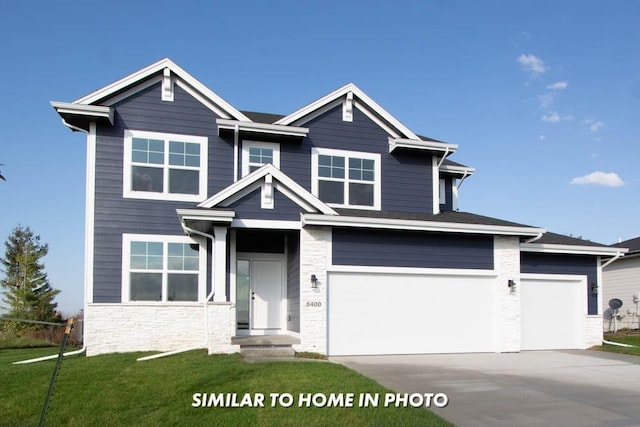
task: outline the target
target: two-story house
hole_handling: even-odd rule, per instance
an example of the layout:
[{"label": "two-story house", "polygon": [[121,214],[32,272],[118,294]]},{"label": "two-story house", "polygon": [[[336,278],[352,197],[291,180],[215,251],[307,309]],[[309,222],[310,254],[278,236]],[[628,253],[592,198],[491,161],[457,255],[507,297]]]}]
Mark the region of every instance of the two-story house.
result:
[{"label": "two-story house", "polygon": [[71,103],[51,102],[67,127],[87,134],[85,341],[89,355],[112,352],[208,348],[209,352],[237,352],[239,337],[257,335],[291,337],[295,349],[332,355],[470,352],[509,352],[527,349],[586,348],[602,341],[600,292],[601,259],[612,257],[621,250],[550,233],[544,229],[457,211],[458,188],[475,170],[449,160],[459,146],[424,137],[409,129],[356,86],[350,83],[285,116],[238,110],[166,58]]}]

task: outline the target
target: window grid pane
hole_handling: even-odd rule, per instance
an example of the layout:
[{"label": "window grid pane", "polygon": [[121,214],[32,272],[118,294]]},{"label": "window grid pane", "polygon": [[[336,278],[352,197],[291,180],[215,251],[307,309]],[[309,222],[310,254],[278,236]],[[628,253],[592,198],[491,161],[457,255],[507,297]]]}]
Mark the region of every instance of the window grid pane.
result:
[{"label": "window grid pane", "polygon": [[186,142],[170,141],[169,144],[169,164],[173,166],[198,167],[200,166],[199,144]]},{"label": "window grid pane", "polygon": [[349,178],[353,180],[368,181],[373,182],[375,177],[374,166],[374,161],[372,160],[356,158],[349,158]]},{"label": "window grid pane", "polygon": [[179,243],[169,243],[168,254],[168,270],[178,270],[197,271],[199,267],[199,252],[196,245],[194,249],[191,244]]},{"label": "window grid pane", "polygon": [[142,270],[163,270],[163,246],[161,242],[135,242],[131,242],[130,249],[130,265],[131,269]]},{"label": "window grid pane", "polygon": [[269,148],[259,147],[249,147],[249,163],[253,165],[257,164],[262,165],[269,163],[272,164],[273,162],[273,149]]},{"label": "window grid pane", "polygon": [[345,158],[343,157],[337,156],[319,155],[318,166],[318,175],[321,177],[341,179],[344,179],[345,175]]},{"label": "window grid pane", "polygon": [[132,161],[137,163],[158,164],[164,164],[164,141],[142,138],[132,138]]}]

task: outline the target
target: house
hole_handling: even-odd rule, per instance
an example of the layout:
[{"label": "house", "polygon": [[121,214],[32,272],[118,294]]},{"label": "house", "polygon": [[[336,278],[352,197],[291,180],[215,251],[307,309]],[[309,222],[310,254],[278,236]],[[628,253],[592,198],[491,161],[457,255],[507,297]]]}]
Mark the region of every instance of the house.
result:
[{"label": "house", "polygon": [[114,352],[208,348],[209,352],[238,352],[238,337],[250,335],[285,335],[293,339],[295,349],[333,355],[474,352],[510,352],[533,349],[584,348],[601,342],[603,328],[599,287],[602,262],[622,250],[547,232],[540,228],[458,211],[459,187],[475,170],[449,159],[459,146],[421,136],[408,128],[352,83],[348,84],[285,116],[237,110],[169,59],[164,59],[70,103],[51,102],[67,127],[87,134],[85,341],[88,355]]},{"label": "house", "polygon": [[[638,329],[640,320],[640,237],[636,237],[610,246],[616,248],[628,248],[628,253],[622,258],[615,259],[603,268],[603,299],[602,311],[604,315],[605,329],[613,331],[615,327],[620,328]],[[622,307],[618,309],[617,325],[614,325],[613,313],[609,306],[610,299],[620,299],[623,303]]]}]

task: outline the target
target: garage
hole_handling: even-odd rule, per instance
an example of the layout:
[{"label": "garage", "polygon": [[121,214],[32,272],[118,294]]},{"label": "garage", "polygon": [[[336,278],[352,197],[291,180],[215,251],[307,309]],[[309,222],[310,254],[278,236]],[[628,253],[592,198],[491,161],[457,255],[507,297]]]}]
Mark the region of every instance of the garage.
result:
[{"label": "garage", "polygon": [[521,278],[521,350],[573,349],[585,348],[584,339],[584,321],[587,310],[586,298],[587,290],[586,276],[574,276],[523,274]]},{"label": "garage", "polygon": [[449,353],[497,351],[496,327],[495,276],[459,275],[435,275],[331,272],[328,278],[328,354],[335,355]]}]

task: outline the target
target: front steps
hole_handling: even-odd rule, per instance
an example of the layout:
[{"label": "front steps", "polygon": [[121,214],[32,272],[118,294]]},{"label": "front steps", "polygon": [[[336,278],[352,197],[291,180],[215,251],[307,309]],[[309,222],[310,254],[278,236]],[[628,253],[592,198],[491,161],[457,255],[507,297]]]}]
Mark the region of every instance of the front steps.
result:
[{"label": "front steps", "polygon": [[288,335],[256,335],[252,336],[238,336],[232,337],[231,344],[240,345],[240,353],[245,359],[264,360],[294,359],[295,353],[291,345],[301,343],[298,338]]}]

